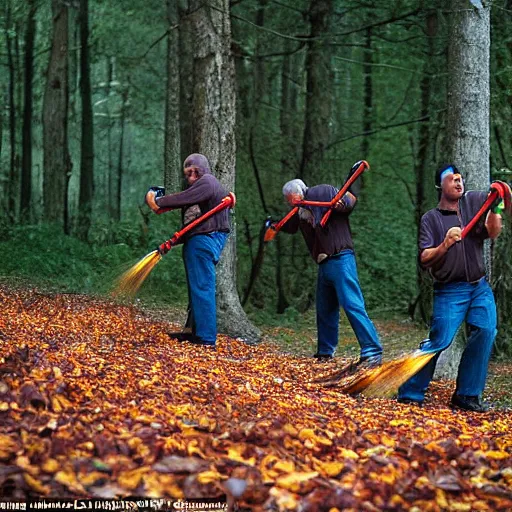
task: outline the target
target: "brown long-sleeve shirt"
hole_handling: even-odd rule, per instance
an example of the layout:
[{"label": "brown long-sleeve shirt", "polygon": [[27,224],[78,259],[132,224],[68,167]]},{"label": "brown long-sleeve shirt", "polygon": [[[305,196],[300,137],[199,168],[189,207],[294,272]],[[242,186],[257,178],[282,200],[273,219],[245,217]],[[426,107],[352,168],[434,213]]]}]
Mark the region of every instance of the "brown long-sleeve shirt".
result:
[{"label": "brown long-sleeve shirt", "polygon": [[[206,173],[192,185],[184,191],[164,196],[156,199],[157,205],[162,208],[179,208],[188,207],[196,204],[200,207],[201,214],[205,214],[219,204],[224,197],[227,196],[227,191],[211,173]],[[229,210],[226,209],[219,212],[194,228],[187,234],[187,238],[194,235],[209,233],[215,231],[219,231],[230,232],[230,225]]]}]

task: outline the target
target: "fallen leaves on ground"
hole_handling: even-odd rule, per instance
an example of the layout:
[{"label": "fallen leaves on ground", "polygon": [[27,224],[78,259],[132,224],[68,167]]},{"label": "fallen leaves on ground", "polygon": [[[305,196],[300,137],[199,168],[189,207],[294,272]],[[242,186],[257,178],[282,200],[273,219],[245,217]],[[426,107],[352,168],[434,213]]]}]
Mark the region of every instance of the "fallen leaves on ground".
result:
[{"label": "fallen leaves on ground", "polygon": [[313,381],[336,370],[336,363],[316,363],[310,358],[285,355],[269,344],[253,346],[219,335],[217,352],[173,340],[166,334],[177,326],[155,321],[135,308],[77,295],[44,295],[32,290],[16,291],[0,288],[0,496],[17,498],[76,496],[110,498],[128,496],[183,498],[217,497],[227,494],[252,510],[351,511],[437,511],[512,510],[512,418],[508,411],[495,409],[485,414],[455,412],[447,407],[453,383],[434,383],[425,408],[407,406],[388,399],[352,398],[333,388],[323,388]]}]

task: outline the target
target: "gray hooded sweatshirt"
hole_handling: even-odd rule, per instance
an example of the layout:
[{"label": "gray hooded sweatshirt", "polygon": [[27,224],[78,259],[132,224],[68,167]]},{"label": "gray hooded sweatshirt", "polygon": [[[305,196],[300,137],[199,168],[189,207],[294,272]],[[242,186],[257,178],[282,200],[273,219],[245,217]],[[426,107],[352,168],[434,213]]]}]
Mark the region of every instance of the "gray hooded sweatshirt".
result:
[{"label": "gray hooded sweatshirt", "polygon": [[[193,154],[188,156],[184,163],[184,168],[191,166],[197,166],[199,178],[188,188],[182,192],[166,195],[156,199],[157,205],[162,208],[187,208],[193,205],[198,205],[202,215],[209,211],[219,204],[224,197],[227,196],[227,192],[217,179],[212,175],[208,161],[204,155],[198,154]],[[230,227],[229,210],[225,209],[211,217],[191,230],[186,236],[186,238],[199,234],[206,234],[215,231],[230,232]]]}]

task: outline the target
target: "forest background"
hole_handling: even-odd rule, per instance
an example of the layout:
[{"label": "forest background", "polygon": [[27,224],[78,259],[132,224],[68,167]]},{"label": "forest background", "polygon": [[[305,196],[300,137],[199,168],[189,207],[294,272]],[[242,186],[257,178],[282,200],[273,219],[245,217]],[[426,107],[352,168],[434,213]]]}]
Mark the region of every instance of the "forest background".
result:
[{"label": "forest background", "polygon": [[[255,326],[296,326],[313,316],[316,265],[310,260],[301,237],[278,236],[273,243],[263,246],[262,229],[267,215],[277,219],[287,212],[280,190],[285,181],[301,176],[308,185],[327,183],[340,186],[354,162],[365,158],[371,165],[361,185],[360,201],[351,218],[361,284],[371,317],[394,317],[428,323],[431,292],[428,279],[417,270],[416,239],[420,216],[438,202],[432,178],[438,164],[453,157],[443,148],[451,130],[471,131],[471,127],[454,125],[448,113],[450,84],[463,76],[454,76],[449,49],[461,36],[453,31],[453,15],[456,10],[479,14],[484,9],[480,1],[431,2],[394,0],[389,2],[321,0],[244,0],[199,2],[180,0],[51,0],[4,0],[0,9],[1,40],[0,49],[0,277],[74,293],[107,293],[121,270],[170,237],[182,222],[178,212],[154,217],[142,201],[148,187],[165,183],[168,192],[182,188],[181,163],[187,154],[202,150],[195,128],[205,124],[219,136],[218,151],[232,151],[237,173],[226,164],[236,195],[236,295]],[[489,167],[480,166],[484,184],[495,178],[510,181],[512,37],[507,29],[512,19],[512,1],[493,2],[490,11],[489,82],[490,116],[483,121],[490,135]],[[512,235],[507,228],[491,249],[490,275],[497,299],[500,319],[497,354],[512,353]],[[171,251],[149,277],[139,295],[141,300],[162,307],[185,308],[188,299],[180,249]],[[235,70],[221,66],[223,94],[230,86],[235,107],[218,126],[201,114],[199,92],[215,91],[203,69],[209,59],[209,44],[227,48]],[[218,134],[232,122],[237,140],[229,140]],[[222,162],[212,149],[214,168],[222,172]],[[212,23],[223,31],[211,31]]]}]

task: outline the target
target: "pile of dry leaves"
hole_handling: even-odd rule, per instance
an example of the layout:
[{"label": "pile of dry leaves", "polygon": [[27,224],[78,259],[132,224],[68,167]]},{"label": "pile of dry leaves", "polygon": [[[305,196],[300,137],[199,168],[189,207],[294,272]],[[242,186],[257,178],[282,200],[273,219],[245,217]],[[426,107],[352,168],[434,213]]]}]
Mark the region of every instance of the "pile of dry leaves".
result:
[{"label": "pile of dry leaves", "polygon": [[270,345],[249,346],[220,335],[217,352],[171,340],[166,333],[174,326],[153,321],[137,309],[76,295],[44,295],[31,290],[11,291],[0,287],[0,496],[16,498],[36,497],[110,497],[136,496],[186,498],[226,496],[253,510],[349,511],[443,511],[512,510],[512,415],[501,409],[481,415],[453,411],[447,407],[451,391],[449,384],[433,384],[432,399],[424,408],[413,408],[391,400],[354,398],[313,383],[320,375],[336,369],[334,365],[313,363],[311,359],[284,355]]}]

